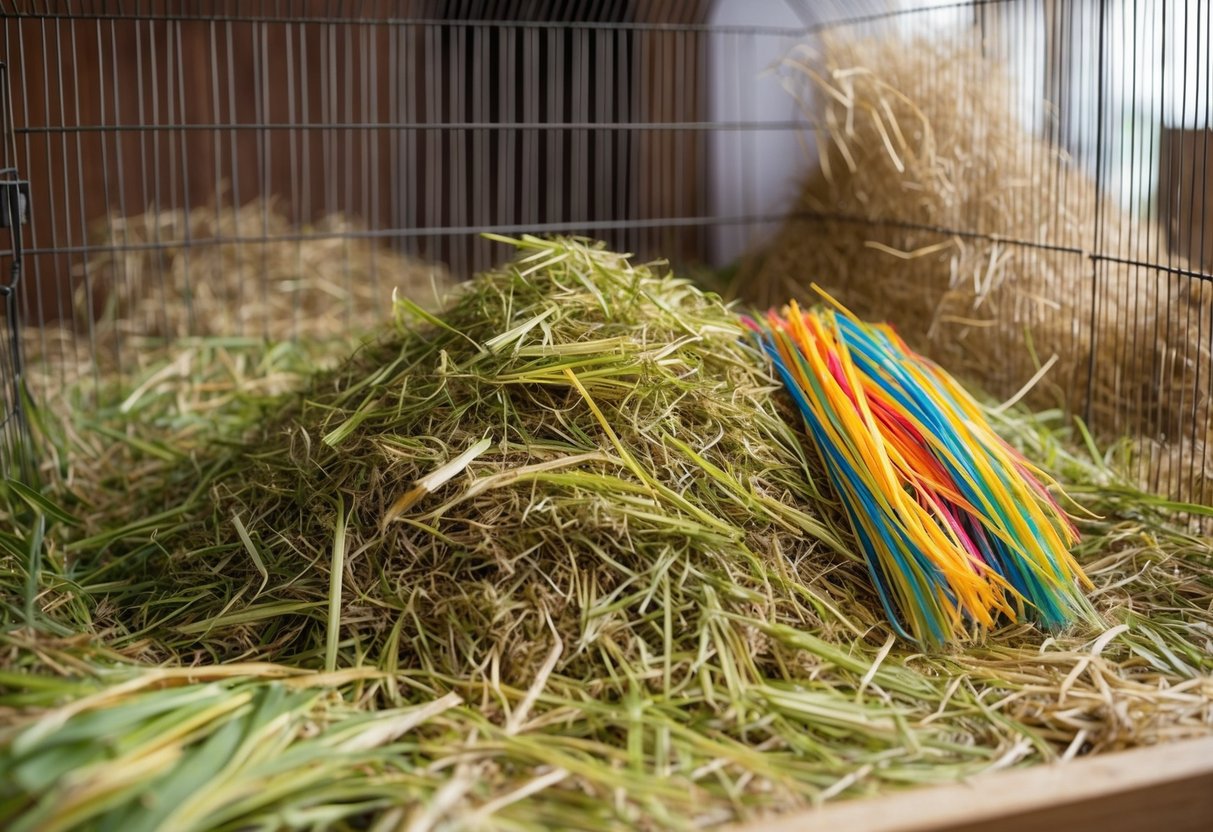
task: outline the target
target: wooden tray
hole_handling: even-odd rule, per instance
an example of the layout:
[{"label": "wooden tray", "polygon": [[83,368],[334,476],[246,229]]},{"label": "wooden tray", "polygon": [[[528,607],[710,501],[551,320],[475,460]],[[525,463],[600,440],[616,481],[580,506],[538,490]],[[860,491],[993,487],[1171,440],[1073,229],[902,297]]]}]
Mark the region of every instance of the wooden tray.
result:
[{"label": "wooden tray", "polygon": [[844,802],[739,826],[734,832],[800,832],[807,829],[828,832],[1005,832],[1140,832],[1213,832],[1213,738],[1203,738],[982,776],[962,783],[915,789],[867,800]]}]

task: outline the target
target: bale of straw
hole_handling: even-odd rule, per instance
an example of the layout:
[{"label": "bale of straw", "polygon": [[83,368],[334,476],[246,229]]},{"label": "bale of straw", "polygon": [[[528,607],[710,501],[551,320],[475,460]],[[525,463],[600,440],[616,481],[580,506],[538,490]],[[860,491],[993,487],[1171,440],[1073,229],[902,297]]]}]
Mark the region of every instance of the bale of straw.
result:
[{"label": "bale of straw", "polygon": [[[820,283],[863,317],[890,320],[910,343],[958,375],[996,395],[1011,397],[1051,365],[1027,394],[1028,404],[1086,413],[1102,435],[1142,435],[1184,459],[1201,450],[1210,427],[1210,299],[1197,282],[1101,260],[1094,270],[1088,254],[1098,225],[1107,251],[1125,259],[1156,262],[1158,229],[1114,205],[1061,149],[1025,130],[1014,111],[1012,83],[994,62],[955,42],[844,39],[825,37],[819,50],[801,47],[783,63],[788,86],[805,104],[818,136],[819,165],[803,185],[794,212],[771,243],[741,268],[735,290],[751,301],[772,305],[806,293],[810,281]],[[1209,499],[1208,475],[1200,461],[1181,481],[1158,482],[1161,462],[1147,467],[1161,487],[1192,486],[1196,497]]]}]

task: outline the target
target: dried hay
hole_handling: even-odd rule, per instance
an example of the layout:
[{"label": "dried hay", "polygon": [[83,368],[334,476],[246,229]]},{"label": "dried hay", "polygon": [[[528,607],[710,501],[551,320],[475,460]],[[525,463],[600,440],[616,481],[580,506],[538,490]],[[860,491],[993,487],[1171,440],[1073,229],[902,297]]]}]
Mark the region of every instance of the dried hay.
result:
[{"label": "dried hay", "polygon": [[997,395],[1012,396],[1050,366],[1025,399],[1037,408],[1061,406],[1090,415],[1090,423],[1104,438],[1129,434],[1146,440],[1139,449],[1150,484],[1213,504],[1213,461],[1203,450],[1210,428],[1212,298],[1207,283],[1100,261],[1095,292],[1089,253],[1098,220],[1108,253],[1154,263],[1159,230],[1100,197],[1095,184],[1063,151],[1024,130],[1012,109],[1012,85],[991,61],[964,47],[932,41],[849,40],[835,36],[824,39],[820,53],[803,46],[784,63],[788,87],[805,103],[817,131],[820,167],[804,185],[796,209],[776,238],[741,271],[735,289],[748,300],[767,305],[805,294],[811,280],[820,283],[863,317],[890,320],[910,342],[958,375]]},{"label": "dried hay", "polygon": [[344,343],[385,320],[394,290],[431,308],[452,280],[443,267],[418,261],[382,245],[359,221],[341,214],[328,215],[312,225],[296,226],[279,197],[258,198],[238,207],[216,203],[191,209],[153,210],[129,218],[113,213],[94,229],[94,242],[109,248],[91,256],[76,269],[71,320],[28,329],[23,340],[36,391],[50,392],[79,378],[130,376],[165,357],[165,348],[184,339],[216,336],[258,338],[276,342],[296,338]]},{"label": "dried hay", "polygon": [[[993,413],[998,429],[1060,477],[1087,510],[1078,557],[1097,586],[1091,599],[1109,628],[1043,634],[1029,626],[1006,627],[963,649],[929,654],[893,638],[844,531],[833,532],[835,508],[814,492],[815,466],[802,452],[790,405],[741,342],[733,311],[684,282],[575,241],[524,242],[522,260],[475,280],[437,316],[402,304],[394,327],[318,377],[292,344],[269,348],[214,339],[188,344],[184,363],[149,368],[134,390],[40,430],[59,446],[45,539],[20,500],[0,501],[0,621],[0,769],[20,776],[0,785],[0,824],[120,823],[157,817],[209,826],[311,828],[320,817],[338,828],[702,828],[827,800],[963,778],[979,772],[1213,732],[1213,551],[1171,519],[1175,506],[1126,486],[1102,460],[1067,445],[1058,414]],[[260,379],[293,376],[302,392],[259,397]],[[42,551],[43,569],[31,574],[27,551]],[[162,797],[186,783],[181,806]]]},{"label": "dried hay", "polygon": [[[208,586],[224,596],[222,615],[207,605],[168,610],[154,598],[125,598],[124,631],[172,631],[171,650],[197,649],[198,633],[216,658],[231,659],[264,649],[269,619],[290,638],[280,654],[290,659],[324,641],[334,525],[346,518],[342,636],[374,654],[399,651],[401,664],[451,676],[480,675],[523,686],[557,645],[563,645],[552,671],[603,674],[620,664],[646,675],[661,670],[668,685],[686,685],[696,666],[683,635],[703,631],[703,609],[799,629],[832,629],[782,585],[794,580],[821,597],[848,596],[864,583],[862,563],[848,552],[821,521],[796,505],[817,490],[792,419],[776,405],[775,385],[745,341],[740,323],[724,305],[681,280],[666,279],[611,252],[574,243],[526,241],[521,263],[482,276],[436,319],[404,303],[396,325],[334,370],[313,379],[304,395],[265,401],[266,416],[237,449],[165,466],[161,459],[144,469],[107,466],[122,478],[86,496],[85,533],[72,550],[105,550],[117,570],[141,579],[155,573],[155,591]],[[158,554],[129,558],[146,544],[142,535],[112,539],[113,520],[136,506],[141,517],[184,506],[187,512],[154,530]],[[636,586],[657,586],[674,604],[664,640],[645,610],[655,602]],[[755,642],[749,660],[760,666],[779,661],[767,641],[739,624],[717,624],[736,637]],[[122,402],[132,417],[156,395],[159,379]],[[243,526],[260,555],[247,557]],[[731,586],[727,597],[713,597],[719,580]],[[791,563],[816,564],[799,577]],[[594,647],[608,633],[611,648]],[[259,590],[231,594],[242,584]]]}]

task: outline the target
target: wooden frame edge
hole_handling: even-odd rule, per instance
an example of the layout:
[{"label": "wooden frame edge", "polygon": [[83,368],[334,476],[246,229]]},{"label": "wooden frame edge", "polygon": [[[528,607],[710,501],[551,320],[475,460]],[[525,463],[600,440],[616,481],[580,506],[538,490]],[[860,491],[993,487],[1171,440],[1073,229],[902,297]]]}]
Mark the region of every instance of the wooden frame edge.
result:
[{"label": "wooden frame edge", "polygon": [[1162,832],[1213,832],[1213,737],[1168,742],[1149,747],[982,775],[961,783],[916,788],[875,798],[831,804],[782,816],[774,816],[734,827],[734,832],[789,832],[818,829],[834,832],[959,832],[979,829],[983,832],[1018,832],[1059,829],[1068,832],[1136,832],[1141,829]]}]

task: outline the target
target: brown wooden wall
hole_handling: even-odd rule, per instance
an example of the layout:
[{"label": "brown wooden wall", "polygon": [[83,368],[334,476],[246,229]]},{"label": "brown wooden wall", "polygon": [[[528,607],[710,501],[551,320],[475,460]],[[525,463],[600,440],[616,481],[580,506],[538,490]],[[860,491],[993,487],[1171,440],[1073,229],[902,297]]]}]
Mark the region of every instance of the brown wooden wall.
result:
[{"label": "brown wooden wall", "polygon": [[[452,7],[464,18],[488,18],[493,4],[417,0],[405,3],[337,3],[309,0],[287,4],[140,3],[138,17],[127,17],[130,3],[63,4],[62,16],[9,16],[0,21],[0,50],[12,69],[18,167],[31,180],[34,221],[26,239],[35,288],[25,296],[31,320],[66,315],[65,298],[97,247],[123,243],[105,237],[99,220],[111,211],[130,216],[152,209],[207,206],[223,188],[232,203],[272,194],[301,227],[333,211],[353,215],[372,228],[404,232],[386,240],[424,258],[448,261],[459,273],[487,265],[484,244],[468,235],[412,236],[418,228],[653,218],[706,213],[702,130],[445,130],[441,125],[533,121],[689,122],[705,119],[702,35],[658,27],[619,33],[607,29],[491,28],[444,24]],[[630,22],[699,23],[707,16],[705,2],[637,2],[599,5],[599,10]],[[655,230],[617,241],[677,257],[696,254],[703,232]],[[574,5],[556,3],[543,13],[569,17]]]}]

